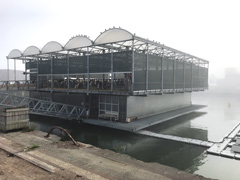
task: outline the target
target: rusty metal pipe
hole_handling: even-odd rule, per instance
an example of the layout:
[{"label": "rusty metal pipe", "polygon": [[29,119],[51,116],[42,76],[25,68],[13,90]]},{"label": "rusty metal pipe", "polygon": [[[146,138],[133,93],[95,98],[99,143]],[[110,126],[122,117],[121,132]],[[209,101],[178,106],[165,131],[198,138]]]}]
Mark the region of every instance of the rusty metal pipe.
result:
[{"label": "rusty metal pipe", "polygon": [[69,137],[74,144],[74,145],[78,145],[77,144],[76,142],[67,130],[63,128],[58,126],[55,126],[51,128],[46,136],[43,136],[47,138],[49,137],[51,132],[55,129],[59,129],[60,130],[62,135],[64,134],[61,132],[65,132]]}]

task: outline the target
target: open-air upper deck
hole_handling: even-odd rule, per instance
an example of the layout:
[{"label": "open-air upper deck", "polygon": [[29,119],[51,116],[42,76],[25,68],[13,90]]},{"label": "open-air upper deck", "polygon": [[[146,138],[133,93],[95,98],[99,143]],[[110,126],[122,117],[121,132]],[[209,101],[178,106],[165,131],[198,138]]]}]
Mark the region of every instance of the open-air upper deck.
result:
[{"label": "open-air upper deck", "polygon": [[[18,88],[25,87],[30,87],[33,89],[43,91],[51,91],[83,93],[134,95],[159,94],[181,92],[188,92],[204,90],[208,88],[208,61],[166,46],[157,42],[139,37],[121,28],[114,28],[105,31],[98,36],[95,41],[90,40],[87,36],[80,36],[72,37],[63,47],[59,42],[52,41],[46,44],[41,50],[35,46],[31,46],[22,52],[16,49],[12,50],[7,57],[8,60],[23,60],[26,65],[25,73],[27,81],[22,83],[19,81],[11,84],[10,81],[1,85]],[[23,85],[27,82],[28,86]]]}]

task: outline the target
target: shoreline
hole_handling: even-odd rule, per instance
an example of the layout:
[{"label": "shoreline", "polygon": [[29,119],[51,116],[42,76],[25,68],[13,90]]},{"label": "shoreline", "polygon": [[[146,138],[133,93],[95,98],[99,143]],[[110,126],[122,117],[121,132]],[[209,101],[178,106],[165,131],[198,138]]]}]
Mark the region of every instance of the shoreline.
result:
[{"label": "shoreline", "polygon": [[[185,179],[203,179],[201,180],[210,179],[199,175],[193,174],[167,166],[156,163],[148,163],[137,160],[125,154],[118,153],[108,150],[95,147],[91,145],[78,142],[79,146],[75,146],[72,142],[66,141],[60,141],[60,137],[51,134],[49,138],[45,138],[46,133],[36,130],[29,132],[11,132],[4,134],[0,132],[0,146],[1,152],[6,146],[5,151],[13,155],[21,158],[31,163],[31,166],[35,166],[40,167],[43,171],[45,163],[46,167],[44,171],[48,168],[50,174],[43,176],[54,178],[59,179],[58,175],[66,171],[72,177],[85,179],[147,179],[151,180],[160,179],[167,180],[172,179],[176,180]],[[34,146],[34,145],[38,145],[40,147],[27,151],[25,150]],[[2,166],[0,172],[2,171]]]}]

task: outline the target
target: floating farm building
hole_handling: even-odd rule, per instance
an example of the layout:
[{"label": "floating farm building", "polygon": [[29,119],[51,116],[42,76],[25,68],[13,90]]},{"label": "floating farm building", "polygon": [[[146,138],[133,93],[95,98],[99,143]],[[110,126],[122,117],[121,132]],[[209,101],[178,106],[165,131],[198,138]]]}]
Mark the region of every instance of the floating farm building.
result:
[{"label": "floating farm building", "polygon": [[109,119],[122,122],[126,122],[130,119],[138,119],[175,109],[191,106],[191,93],[197,91],[202,91],[208,88],[208,61],[161,44],[157,42],[142,38],[123,29],[119,28],[109,29],[102,33],[93,41],[86,36],[76,36],[71,38],[64,46],[58,42],[52,41],[48,43],[41,49],[31,45],[22,52],[16,49],[12,50],[7,57],[8,60],[21,60],[26,64],[25,75],[31,89],[29,93],[31,97],[80,106],[86,109],[84,117],[96,119]]}]

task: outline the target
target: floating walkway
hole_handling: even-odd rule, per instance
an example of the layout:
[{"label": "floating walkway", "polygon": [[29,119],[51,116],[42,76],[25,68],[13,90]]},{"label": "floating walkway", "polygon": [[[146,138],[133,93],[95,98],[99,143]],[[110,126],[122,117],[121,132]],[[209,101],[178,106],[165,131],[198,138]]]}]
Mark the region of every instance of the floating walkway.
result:
[{"label": "floating walkway", "polygon": [[234,146],[240,148],[240,146],[237,142],[240,138],[240,124],[239,122],[232,130],[232,131],[223,137],[221,141],[217,142],[206,151],[210,154],[226,157],[231,158],[232,158],[240,160],[240,151],[236,151],[235,148],[233,149]]},{"label": "floating walkway", "polygon": [[208,148],[206,152],[213,155],[221,156],[240,160],[240,123],[239,123],[226,135],[218,142],[203,141],[201,140],[188,138],[162,134],[152,132],[144,130],[140,130],[136,132],[138,134],[156,138],[168,140],[185,143],[188,144],[196,145]]},{"label": "floating walkway", "polygon": [[194,139],[181,137],[170,135],[160,134],[144,130],[141,130],[136,132],[138,134],[139,134],[162,139],[174,141],[181,142],[189,144],[201,146],[206,147],[210,148],[209,147],[213,146],[214,143],[213,142],[205,141]]}]

